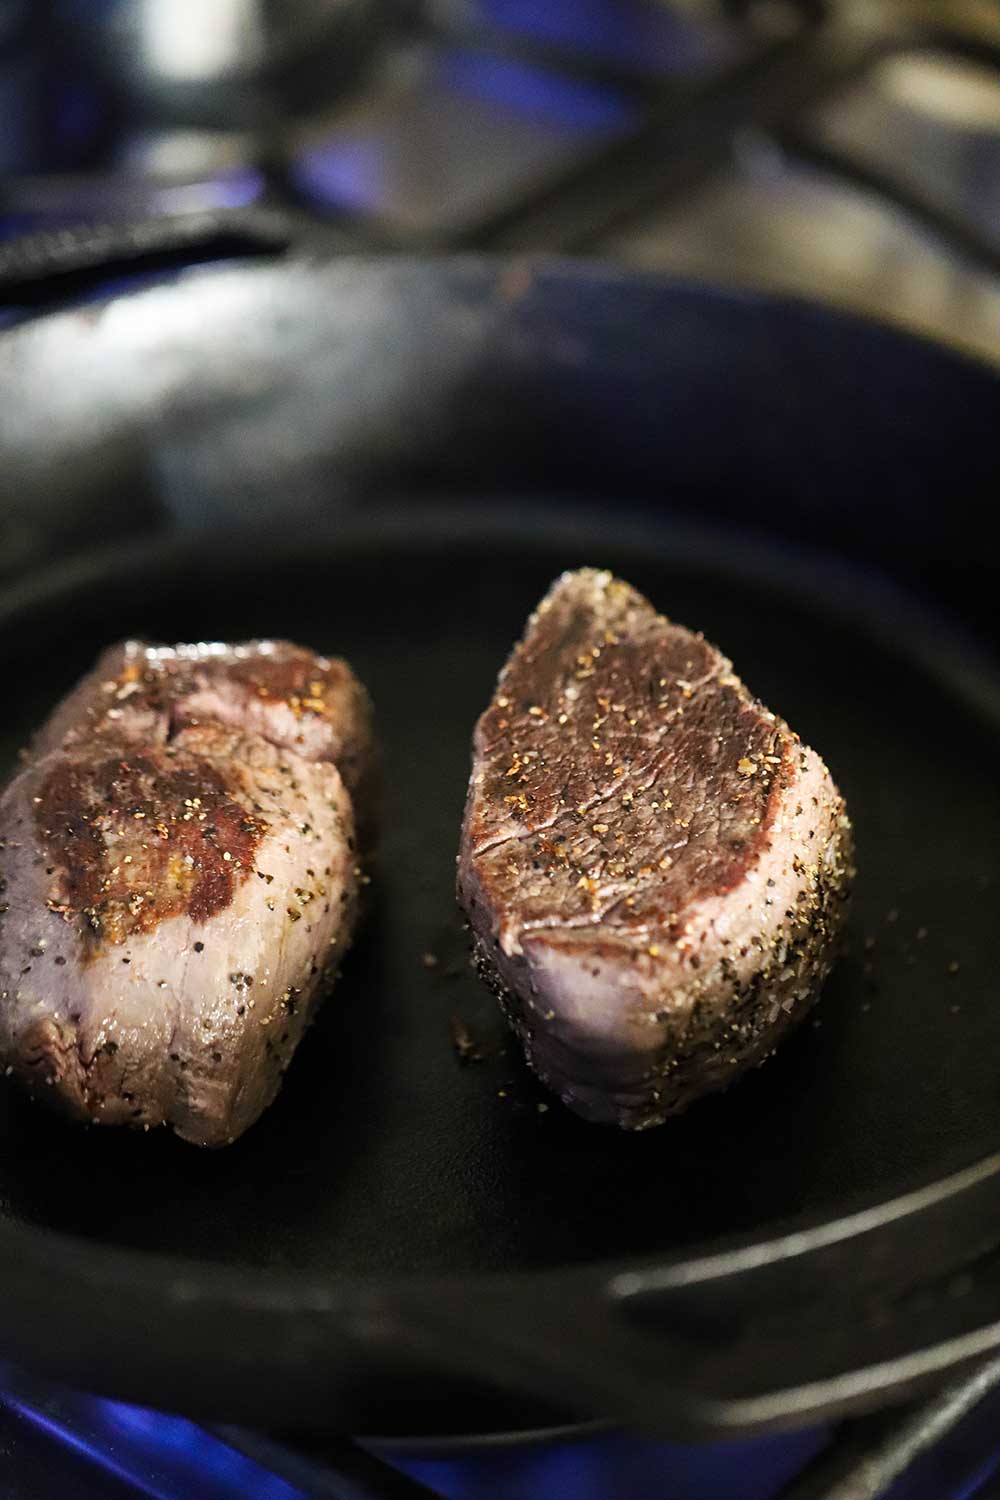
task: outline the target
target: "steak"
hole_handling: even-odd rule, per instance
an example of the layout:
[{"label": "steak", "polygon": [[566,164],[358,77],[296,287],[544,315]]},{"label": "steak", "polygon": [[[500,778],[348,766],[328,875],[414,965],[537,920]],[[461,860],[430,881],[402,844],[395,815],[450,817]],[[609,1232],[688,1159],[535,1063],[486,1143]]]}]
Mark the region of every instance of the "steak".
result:
[{"label": "steak", "polygon": [[589,569],[563,575],[541,603],[500,676],[495,696],[477,726],[459,859],[458,893],[473,930],[476,963],[498,996],[535,1072],[578,1115],[636,1130],[654,1125],[768,1057],[780,1037],[810,1007],[834,959],[853,876],[851,830],[843,801],[820,757],[748,692],[725,657],[702,637],[668,621],[630,586],[606,573]]},{"label": "steak", "polygon": [[347,665],[281,642],[153,648],[132,642],[111,649],[52,715],[0,800],[0,1063],[36,1094],[83,1120],[145,1127],[167,1124],[190,1142],[221,1146],[244,1132],[274,1098],[285,1070],[353,934],[361,880],[356,824],[367,846],[373,834],[375,765],[372,718],[368,697]]}]

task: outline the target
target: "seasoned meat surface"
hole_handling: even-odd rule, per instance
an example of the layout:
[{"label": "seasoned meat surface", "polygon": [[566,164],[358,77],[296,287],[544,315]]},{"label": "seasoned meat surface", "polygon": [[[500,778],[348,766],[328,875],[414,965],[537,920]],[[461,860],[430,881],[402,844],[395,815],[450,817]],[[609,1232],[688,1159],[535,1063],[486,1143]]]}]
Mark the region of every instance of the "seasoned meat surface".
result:
[{"label": "seasoned meat surface", "polygon": [[373,750],[370,706],[349,668],[280,642],[233,647],[115,647],[57,710],[0,802],[0,1061],[35,1092],[79,1117],[102,1123],[169,1124],[186,1139],[215,1146],[231,1140],[252,1124],[276,1093],[284,1070],[353,932],[359,883],[355,796],[364,826],[370,827]]},{"label": "seasoned meat surface", "polygon": [[353,802],[363,844],[370,842],[375,810],[377,773],[372,710],[367,693],[345,660],[324,657],[285,641],[254,641],[240,645],[204,644],[152,647],[132,640],[110,648],[41,729],[33,748],[36,755],[59,746],[96,737],[161,742],[185,725],[208,721],[244,729],[311,761],[332,761],[337,767]]},{"label": "seasoned meat surface", "polygon": [[843,801],[821,759],[747,691],[724,656],[701,636],[669,622],[632,588],[604,571],[584,570],[561,577],[539,607],[501,675],[494,699],[478,723],[459,860],[459,897],[471,922],[480,969],[496,990],[535,1070],[579,1115],[632,1128],[655,1125],[768,1055],[783,1032],[810,1006],[832,963],[852,878],[852,840]]}]

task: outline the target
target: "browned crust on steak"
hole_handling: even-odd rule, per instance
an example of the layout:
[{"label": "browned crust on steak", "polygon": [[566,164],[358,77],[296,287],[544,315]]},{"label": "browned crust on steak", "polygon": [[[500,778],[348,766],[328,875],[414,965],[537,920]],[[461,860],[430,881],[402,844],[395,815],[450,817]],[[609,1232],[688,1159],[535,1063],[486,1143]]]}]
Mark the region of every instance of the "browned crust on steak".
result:
[{"label": "browned crust on steak", "polygon": [[[559,926],[610,915],[595,894],[595,884],[614,889],[614,902],[627,904],[630,927],[652,919],[675,927],[686,907],[736,887],[764,849],[794,749],[794,736],[752,699],[727,662],[703,637],[673,627],[628,585],[612,579],[601,593],[600,614],[580,589],[555,589],[539,609],[501,676],[498,694],[475,731],[480,779],[465,834],[488,879],[491,904],[516,906],[519,924],[528,926],[522,864],[535,863],[500,851],[507,840],[527,841],[545,865],[540,906],[547,908],[552,866],[561,869]],[[696,797],[675,808],[677,769],[700,761],[709,771]],[[713,789],[737,780],[740,790],[719,833],[720,809]],[[654,865],[642,856],[653,844],[658,855]]]},{"label": "browned crust on steak", "polygon": [[114,647],[54,713],[0,802],[0,1065],[40,1098],[80,1120],[147,1128],[165,1123],[192,1142],[217,1146],[237,1138],[266,1108],[352,937],[363,876],[353,801],[336,760],[343,758],[355,788],[371,791],[372,722],[367,696],[348,668],[282,642],[242,646]]},{"label": "browned crust on steak", "polygon": [[[170,746],[140,752],[125,744],[101,756],[55,756],[35,799],[35,829],[52,871],[48,907],[78,927],[84,940],[82,954],[90,960],[107,944],[120,945],[136,934],[152,932],[162,921],[183,914],[202,924],[229,906],[236,886],[253,874],[255,852],[268,827],[239,770],[221,754],[217,760]],[[202,731],[202,752],[210,751],[214,737],[228,745],[229,733]]]},{"label": "browned crust on steak", "polygon": [[247,729],[307,760],[326,760],[336,764],[353,802],[362,849],[370,850],[374,837],[379,778],[372,707],[367,693],[345,660],[321,656],[284,640],[257,640],[238,645],[200,644],[158,648],[132,640],[107,652],[94,670],[56,711],[32,747],[36,758],[67,743],[97,739],[130,740],[145,746],[164,742],[184,727],[209,722]]},{"label": "browned crust on steak", "polygon": [[641,595],[609,574],[585,570],[560,578],[536,612],[501,675],[494,700],[479,722],[459,867],[459,895],[475,930],[481,967],[488,967],[533,1066],[578,1113],[635,1127],[656,1123],[769,1053],[781,1032],[810,1005],[831,965],[853,875],[851,835],[842,800],[818,756],[749,693],[714,646],[658,615]]}]

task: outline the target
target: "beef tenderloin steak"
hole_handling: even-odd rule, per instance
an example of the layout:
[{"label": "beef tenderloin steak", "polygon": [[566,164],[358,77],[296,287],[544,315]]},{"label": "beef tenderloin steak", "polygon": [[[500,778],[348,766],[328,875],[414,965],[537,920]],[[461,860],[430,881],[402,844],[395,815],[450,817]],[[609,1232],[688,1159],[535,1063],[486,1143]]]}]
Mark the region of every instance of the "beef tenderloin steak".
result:
[{"label": "beef tenderloin steak", "polygon": [[473,930],[477,964],[497,993],[536,1073],[576,1114],[636,1130],[659,1123],[768,1056],[783,1033],[808,1009],[833,962],[853,877],[851,829],[843,801],[820,757],[748,692],[725,657],[702,637],[666,620],[634,589],[606,572],[587,569],[562,575],[538,608],[502,673],[492,702],[478,722],[459,858],[458,893]]},{"label": "beef tenderloin steak", "polygon": [[275,1096],[282,1075],[353,932],[360,874],[354,824],[371,827],[372,721],[368,698],[348,667],[283,643],[256,642],[243,646],[115,647],[55,712],[0,800],[0,1062],[35,1094],[84,1120],[147,1127],[167,1123],[183,1138],[204,1145],[224,1145],[246,1130]]}]

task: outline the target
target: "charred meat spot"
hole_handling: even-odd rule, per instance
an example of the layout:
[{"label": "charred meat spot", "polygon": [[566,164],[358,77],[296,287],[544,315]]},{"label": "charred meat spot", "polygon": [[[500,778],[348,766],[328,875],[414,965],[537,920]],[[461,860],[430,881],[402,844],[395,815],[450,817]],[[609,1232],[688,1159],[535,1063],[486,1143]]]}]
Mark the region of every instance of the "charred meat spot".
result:
[{"label": "charred meat spot", "polygon": [[[102,944],[121,944],[134,935],[152,931],[167,917],[186,914],[198,924],[207,921],[231,903],[237,885],[246,879],[267,824],[245,806],[246,795],[238,778],[202,757],[149,750],[139,754],[102,754],[99,758],[61,757],[43,780],[35,807],[36,828],[57,872],[50,889],[49,905],[70,920],[81,918],[85,943],[92,956]],[[149,838],[147,823],[168,831],[166,837]],[[208,838],[205,825],[209,820],[216,836]]]},{"label": "charred meat spot", "polygon": [[242,684],[261,700],[284,703],[297,718],[330,716],[328,696],[338,677],[344,675],[342,665],[335,661],[321,664],[311,652],[290,650],[280,654],[255,656],[227,663],[226,677]]}]

